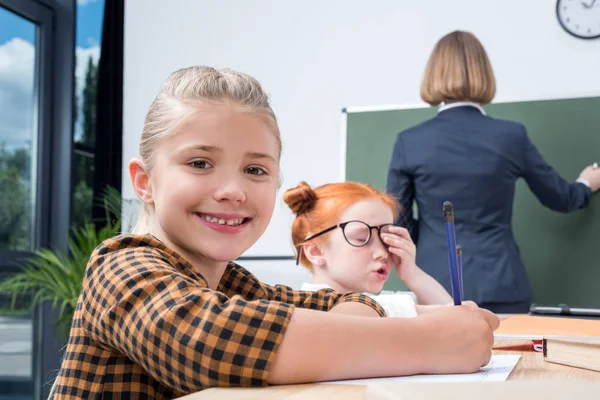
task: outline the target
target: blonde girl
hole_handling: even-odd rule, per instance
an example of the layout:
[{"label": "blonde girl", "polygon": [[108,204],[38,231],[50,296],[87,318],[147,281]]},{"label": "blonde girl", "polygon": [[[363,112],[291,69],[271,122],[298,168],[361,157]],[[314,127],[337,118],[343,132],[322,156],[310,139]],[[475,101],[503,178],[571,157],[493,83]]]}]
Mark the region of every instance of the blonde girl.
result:
[{"label": "blonde girl", "polygon": [[409,320],[378,318],[386,314],[376,302],[364,295],[297,291],[287,287],[266,285],[234,261],[262,236],[272,216],[277,191],[281,142],[276,119],[260,83],[247,75],[227,69],[192,67],[176,71],[168,77],[146,115],[140,145],[140,157],[128,163],[132,185],[144,208],[135,234],[124,234],[103,242],[90,258],[64,358],[52,395],[56,398],[112,398],[169,399],[215,386],[254,386],[421,373],[472,372],[489,361],[497,318],[487,311],[467,306],[453,307]]}]

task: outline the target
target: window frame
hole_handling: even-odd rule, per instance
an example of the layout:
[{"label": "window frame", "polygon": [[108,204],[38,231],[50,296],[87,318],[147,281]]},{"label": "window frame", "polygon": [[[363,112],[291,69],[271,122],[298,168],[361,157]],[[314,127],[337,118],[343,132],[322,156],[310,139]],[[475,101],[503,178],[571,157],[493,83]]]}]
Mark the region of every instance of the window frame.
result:
[{"label": "window frame", "polygon": [[[35,212],[32,228],[31,243],[34,250],[43,247],[66,249],[70,214],[70,196],[62,195],[70,192],[70,176],[72,128],[72,110],[73,98],[64,93],[73,93],[74,55],[74,33],[60,27],[59,20],[68,20],[68,10],[63,6],[74,1],[62,0],[53,1],[15,0],[0,0],[0,6],[36,24],[35,55],[36,59],[34,88],[34,96],[38,115],[35,144],[31,156],[36,168],[32,172],[35,194]],[[14,263],[32,253],[27,251],[0,250],[0,267],[3,272],[15,272],[20,269]],[[71,18],[74,27],[74,14]],[[72,47],[71,52],[65,50]]]},{"label": "window frame", "polygon": [[[66,251],[68,246],[71,205],[71,164],[72,158],[74,89],[76,0],[0,0],[0,6],[36,24],[36,68],[34,85],[37,115],[36,145],[32,151],[32,163],[36,156],[36,167],[32,174],[35,178],[35,214],[32,237],[32,249],[47,248]],[[34,399],[48,398],[50,387],[47,383],[53,371],[60,367],[60,350],[64,345],[54,329],[58,315],[48,303],[36,308],[32,320],[32,374]],[[18,260],[31,254],[31,252],[0,250],[0,270],[4,273],[12,273],[20,270],[14,263]]]}]

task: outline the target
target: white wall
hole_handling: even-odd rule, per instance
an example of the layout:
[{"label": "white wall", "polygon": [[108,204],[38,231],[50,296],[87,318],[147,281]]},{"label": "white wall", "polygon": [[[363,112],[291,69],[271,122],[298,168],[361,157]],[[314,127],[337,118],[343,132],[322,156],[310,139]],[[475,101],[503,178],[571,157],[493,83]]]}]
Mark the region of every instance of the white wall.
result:
[{"label": "white wall", "polygon": [[295,261],[268,261],[268,262],[256,260],[246,260],[238,262],[258,277],[261,281],[271,285],[281,284],[293,287],[299,289],[302,283],[311,281],[311,275],[308,270],[300,266],[296,266]]},{"label": "white wall", "polygon": [[[317,185],[342,179],[340,111],[343,107],[382,104],[419,104],[419,85],[426,60],[435,42],[444,34],[455,29],[467,30],[476,34],[488,50],[498,81],[497,101],[504,101],[600,95],[600,40],[588,41],[573,38],[563,31],[555,18],[555,0],[440,0],[418,1],[384,0],[251,0],[202,1],[198,0],[128,0],[126,4],[124,130],[124,176],[128,177],[125,164],[137,153],[138,140],[146,110],[164,78],[175,69],[194,64],[231,67],[249,73],[261,81],[272,97],[272,103],[280,122],[284,145],[282,164],[284,179],[282,191],[297,184],[301,180]],[[246,255],[292,255],[289,234],[292,216],[283,203],[279,201],[270,227],[264,236]],[[123,191],[126,197],[134,196],[129,182],[125,177]]]}]

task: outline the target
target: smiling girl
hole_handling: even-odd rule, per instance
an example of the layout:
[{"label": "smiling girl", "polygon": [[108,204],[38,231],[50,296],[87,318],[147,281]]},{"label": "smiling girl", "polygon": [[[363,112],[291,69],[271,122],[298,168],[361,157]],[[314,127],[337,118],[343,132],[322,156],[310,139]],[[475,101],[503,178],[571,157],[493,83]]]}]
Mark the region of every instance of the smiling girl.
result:
[{"label": "smiling girl", "polygon": [[234,261],[259,239],[271,219],[277,193],[281,142],[276,119],[260,83],[247,75],[227,69],[192,67],[173,72],[163,85],[146,116],[140,144],[140,157],[128,163],[132,185],[143,206],[136,232],[111,238],[96,248],[89,261],[62,365],[50,398],[97,399],[101,398],[170,399],[206,388],[220,386],[253,386],[424,373],[473,372],[489,361],[497,319],[492,313],[466,305],[408,320],[385,318],[383,309],[370,297],[353,293],[295,291],[288,287],[266,285]]}]

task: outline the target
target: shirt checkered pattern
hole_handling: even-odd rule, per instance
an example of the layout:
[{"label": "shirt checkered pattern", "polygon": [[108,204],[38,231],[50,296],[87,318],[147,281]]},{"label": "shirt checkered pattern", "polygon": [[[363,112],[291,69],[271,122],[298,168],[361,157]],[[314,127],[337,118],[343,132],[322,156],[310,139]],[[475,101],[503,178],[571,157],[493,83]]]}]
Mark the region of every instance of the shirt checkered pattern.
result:
[{"label": "shirt checkered pattern", "polygon": [[253,275],[235,263],[229,263],[216,291],[209,289],[206,280],[182,257],[151,235],[142,236],[122,235],[103,242],[94,252],[88,264],[82,292],[77,305],[64,359],[50,398],[55,399],[170,399],[211,387],[238,386],[266,386],[270,367],[295,307],[299,307],[325,311],[342,302],[359,302],[370,306],[385,317],[383,309],[369,297],[354,293],[340,294],[328,289],[314,292],[297,291],[285,286],[270,286],[262,283]]}]

